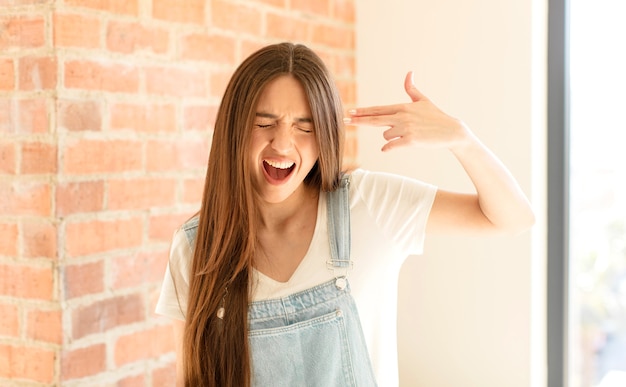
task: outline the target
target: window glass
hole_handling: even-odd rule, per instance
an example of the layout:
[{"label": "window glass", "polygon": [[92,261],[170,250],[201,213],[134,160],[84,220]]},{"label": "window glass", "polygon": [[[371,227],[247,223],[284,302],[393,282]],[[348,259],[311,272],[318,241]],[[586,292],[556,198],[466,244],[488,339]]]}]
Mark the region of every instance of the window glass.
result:
[{"label": "window glass", "polygon": [[570,241],[568,371],[569,385],[573,387],[626,387],[626,21],[626,0],[570,0],[570,173]]}]

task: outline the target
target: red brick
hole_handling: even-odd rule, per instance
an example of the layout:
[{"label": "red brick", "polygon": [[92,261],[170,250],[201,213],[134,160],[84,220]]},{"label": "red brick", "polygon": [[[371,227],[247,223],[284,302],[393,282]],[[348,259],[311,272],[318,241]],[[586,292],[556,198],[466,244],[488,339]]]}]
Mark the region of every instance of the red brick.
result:
[{"label": "red brick", "polygon": [[56,173],[57,169],[57,148],[55,144],[52,144],[40,142],[31,142],[22,144],[22,151],[21,174],[33,174]]},{"label": "red brick", "polygon": [[[151,288],[148,292],[149,303],[148,310],[155,310],[159,299],[161,290],[160,286],[156,286]],[[161,284],[161,282],[163,278],[161,277],[159,284]],[[168,319],[167,318],[163,318],[163,320],[167,321]]]},{"label": "red brick", "polygon": [[253,53],[264,47],[266,44],[258,41],[254,41],[246,40],[245,39],[241,41],[241,46],[240,50],[241,58],[246,58]]},{"label": "red brick", "polygon": [[225,36],[213,34],[192,34],[183,37],[181,44],[181,55],[183,59],[198,60],[229,64],[234,64],[235,60],[235,56],[236,42],[233,38]]},{"label": "red brick", "polygon": [[71,214],[86,212],[95,212],[103,209],[104,185],[103,181],[87,181],[85,182],[68,182],[60,183],[56,189],[56,215],[62,217]]},{"label": "red brick", "polygon": [[7,215],[32,215],[49,216],[51,213],[51,186],[47,183],[42,183],[13,181],[11,182],[0,182],[0,196],[3,200],[0,200],[0,213]]},{"label": "red brick", "polygon": [[52,383],[54,375],[54,369],[55,351],[41,348],[26,346],[16,346],[0,344],[0,378],[19,379],[24,379],[44,383]]},{"label": "red brick", "polygon": [[311,23],[304,19],[296,19],[292,17],[268,13],[266,16],[266,28],[268,37],[292,41],[308,41],[312,28]]},{"label": "red brick", "polygon": [[164,325],[151,328],[147,330],[133,333],[128,335],[122,336],[118,339],[115,345],[115,364],[118,366],[130,363],[147,358],[153,358],[174,351],[173,332],[170,325]]},{"label": "red brick", "polygon": [[210,78],[210,91],[211,95],[218,98],[222,97],[230,80],[232,76],[232,71],[217,71],[211,73]]},{"label": "red brick", "polygon": [[55,224],[45,221],[35,222],[37,221],[23,221],[22,226],[23,233],[22,240],[22,252],[24,257],[35,257],[56,258],[57,254],[57,229]]},{"label": "red brick", "polygon": [[138,92],[139,86],[139,72],[135,66],[130,64],[119,64],[77,60],[65,63],[65,87],[79,89],[134,93]]},{"label": "red brick", "polygon": [[332,17],[339,20],[344,22],[353,24],[355,21],[355,0],[332,0]]},{"label": "red brick", "polygon": [[105,274],[103,261],[98,261],[82,264],[66,265],[63,269],[63,282],[65,294],[65,299],[70,299],[96,293],[100,293],[104,291],[104,282]]},{"label": "red brick", "polygon": [[286,8],[286,0],[256,0],[256,2],[267,4],[273,6],[280,8]]},{"label": "red brick", "polygon": [[0,97],[0,135],[3,132],[12,133],[16,131],[15,123],[14,102],[13,96],[8,96],[6,97]]},{"label": "red brick", "polygon": [[11,256],[18,256],[18,228],[17,224],[13,223],[0,223],[0,235],[2,235],[2,238],[0,238],[0,255]]},{"label": "red brick", "polygon": [[138,209],[172,205],[175,201],[176,189],[176,181],[172,179],[158,179],[153,179],[112,180],[109,182],[108,201],[108,208],[113,210],[128,209]]},{"label": "red brick", "polygon": [[151,94],[166,95],[181,97],[206,97],[208,93],[206,85],[206,74],[200,69],[187,69],[159,67],[157,68],[148,68],[145,70],[146,80],[146,86],[147,92]]},{"label": "red brick", "polygon": [[204,22],[205,6],[208,2],[201,0],[188,0],[184,1],[176,0],[153,0],[152,3],[153,18],[177,22],[203,24]]},{"label": "red brick", "polygon": [[[166,247],[160,251],[152,251],[139,253],[134,256],[123,256],[112,260],[110,272],[113,286],[115,289],[119,289],[135,287],[148,283],[160,283],[162,281],[168,259],[168,249]],[[173,233],[170,233],[170,241]]]},{"label": "red brick", "polygon": [[356,85],[354,81],[347,81],[337,80],[336,82],[339,92],[341,98],[345,106],[357,103],[356,102]]},{"label": "red brick", "polygon": [[337,77],[354,77],[356,73],[356,63],[355,59],[353,55],[338,55],[334,57],[334,63],[335,65],[331,72]]},{"label": "red brick", "polygon": [[334,48],[349,50],[354,48],[354,28],[342,27],[329,24],[319,24],[314,27],[312,37],[312,42]]},{"label": "red brick", "polygon": [[60,14],[58,13],[54,15],[53,25],[54,31],[54,43],[55,47],[69,47],[96,48],[100,48],[100,39],[101,23],[98,18],[79,14]]},{"label": "red brick", "polygon": [[331,72],[333,75],[337,75],[334,73],[335,63],[335,56],[332,54],[327,50],[321,50],[317,49],[316,53],[324,63]]},{"label": "red brick", "polygon": [[176,383],[176,370],[175,363],[173,362],[164,367],[153,370],[152,375],[153,386],[174,386]]},{"label": "red brick", "polygon": [[203,194],[205,181],[204,177],[194,179],[185,179],[183,182],[183,190],[182,201],[185,203],[198,203],[201,201]]},{"label": "red brick", "polygon": [[141,170],[142,166],[142,148],[141,143],[134,141],[112,140],[78,140],[66,144],[64,159],[63,172],[69,174],[102,173],[110,172],[109,173]]},{"label": "red brick", "polygon": [[147,143],[146,167],[148,171],[168,171],[193,168],[202,169],[206,168],[209,151],[209,145],[203,142],[197,141],[181,140],[176,142],[168,141],[151,141]]},{"label": "red brick", "polygon": [[33,99],[18,100],[17,104],[19,112],[19,117],[18,128],[21,133],[46,133],[49,129],[49,117],[46,98],[35,98]]},{"label": "red brick", "polygon": [[49,311],[43,310],[33,310],[28,312],[27,317],[27,333],[28,337],[38,341],[42,341],[55,344],[61,344],[62,340],[62,314],[61,310],[53,310]]},{"label": "red brick", "polygon": [[57,65],[55,57],[23,57],[18,61],[19,69],[19,90],[48,90],[55,89],[57,84]]},{"label": "red brick", "polygon": [[162,104],[158,105],[154,104],[148,105],[119,103],[121,104],[114,104],[110,109],[111,119],[110,121],[111,129],[129,129],[141,132],[172,132],[177,130],[176,117],[176,108],[174,104]]},{"label": "red brick", "polygon": [[22,49],[27,48],[42,47],[45,42],[45,23],[43,17],[23,17],[18,16],[10,17],[0,18],[0,31],[3,31],[0,35],[0,52],[12,48]]},{"label": "red brick", "polygon": [[141,219],[137,218],[123,220],[112,220],[106,221],[98,220],[92,221],[70,222],[66,225],[66,251],[69,257],[73,257],[97,253],[140,246],[142,242],[143,230],[143,223]]},{"label": "red brick", "polygon": [[344,148],[344,159],[348,164],[355,163],[358,153],[358,139],[356,135],[353,130],[347,132]]},{"label": "red brick", "polygon": [[317,0],[313,1],[307,0],[291,0],[290,4],[292,9],[299,11],[297,12],[311,13],[320,15],[325,16],[330,16],[330,7],[329,0]]},{"label": "red brick", "polygon": [[183,130],[194,130],[206,132],[213,129],[218,108],[217,106],[189,106],[184,109],[183,118]]},{"label": "red brick", "polygon": [[106,347],[104,343],[99,343],[88,347],[65,351],[61,355],[61,377],[62,381],[66,381],[97,374],[106,370]]},{"label": "red brick", "polygon": [[16,151],[14,143],[0,143],[0,174],[16,174]]},{"label": "red brick", "polygon": [[180,227],[183,222],[191,217],[191,214],[187,213],[181,214],[170,214],[152,215],[149,220],[149,237],[151,240],[155,240],[167,242],[171,241],[174,231]]},{"label": "red brick", "polygon": [[15,90],[15,73],[13,59],[0,59],[0,90]]},{"label": "red brick", "polygon": [[197,141],[181,141],[178,145],[179,155],[181,166],[186,169],[199,169],[204,171],[207,167],[210,145],[207,141],[201,140],[202,141],[195,140]]},{"label": "red brick", "polygon": [[262,19],[260,16],[260,10],[252,7],[246,6],[242,4],[219,0],[211,1],[211,24],[220,28],[236,32],[239,34],[244,33],[250,34],[256,36],[261,36],[262,28]]},{"label": "red brick", "polygon": [[110,22],[107,29],[106,41],[107,49],[114,52],[129,53],[146,50],[156,54],[162,54],[167,52],[169,47],[169,34],[166,29],[158,28],[149,28],[138,23]]},{"label": "red brick", "polygon": [[53,272],[51,267],[42,268],[19,265],[6,265],[0,264],[0,294],[20,298],[51,300],[53,295]]},{"label": "red brick", "polygon": [[19,308],[15,305],[0,303],[0,336],[11,336],[16,337],[19,333]]},{"label": "red brick", "polygon": [[102,120],[101,105],[100,101],[88,100],[78,100],[74,101],[64,100],[58,102],[58,110],[60,115],[59,120],[59,127],[64,128],[70,131],[102,131]]},{"label": "red brick", "polygon": [[132,294],[131,295],[121,296],[111,298],[95,302],[89,305],[83,306],[72,312],[72,339],[78,339],[96,333],[102,333],[117,327],[134,323],[144,320],[145,316],[144,303],[140,294]]},{"label": "red brick", "polygon": [[4,2],[0,3],[0,7],[3,6],[21,6],[25,5],[44,4],[51,1],[49,0],[4,0]]},{"label": "red brick", "polygon": [[[126,378],[120,380],[116,383],[116,387],[143,387],[146,385],[145,376],[143,375],[133,375],[135,376],[124,377]],[[160,384],[155,384],[153,380],[153,383],[150,385],[156,386],[160,386]],[[176,384],[172,384],[172,386],[174,385]]]},{"label": "red brick", "polygon": [[64,4],[70,6],[91,8],[93,9],[105,11],[117,14],[138,15],[139,7],[139,0],[65,0]]}]

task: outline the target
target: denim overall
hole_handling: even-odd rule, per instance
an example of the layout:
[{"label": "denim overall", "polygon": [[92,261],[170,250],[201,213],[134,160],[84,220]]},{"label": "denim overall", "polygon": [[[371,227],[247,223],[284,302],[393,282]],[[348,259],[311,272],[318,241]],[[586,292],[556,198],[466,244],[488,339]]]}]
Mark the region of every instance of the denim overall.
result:
[{"label": "denim overall", "polygon": [[335,274],[335,279],[317,286],[282,298],[250,303],[248,314],[252,369],[252,385],[256,387],[301,387],[376,386],[375,380],[355,303],[351,295],[346,275],[351,266],[350,255],[350,219],[348,195],[349,176],[343,176],[339,189],[328,194],[328,227],[331,257],[326,266]]},{"label": "denim overall", "polygon": [[[303,291],[282,298],[253,302],[249,305],[248,318],[252,368],[252,387],[336,387],[351,386],[368,387],[377,385],[374,376],[356,307],[346,276],[352,264],[350,260],[350,218],[348,192],[349,176],[342,177],[340,188],[327,194],[328,226],[331,259],[326,266],[335,274],[335,279]],[[187,238],[193,247],[197,235],[198,217],[194,217],[183,226]]]}]

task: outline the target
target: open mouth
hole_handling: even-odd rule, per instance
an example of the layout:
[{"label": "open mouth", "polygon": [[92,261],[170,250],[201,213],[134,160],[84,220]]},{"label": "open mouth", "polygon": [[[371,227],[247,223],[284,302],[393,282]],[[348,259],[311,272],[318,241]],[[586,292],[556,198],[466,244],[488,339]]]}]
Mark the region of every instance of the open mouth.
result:
[{"label": "open mouth", "polygon": [[279,181],[285,180],[293,171],[295,168],[295,162],[279,162],[267,160],[263,160],[263,165],[264,169],[267,174],[272,180]]}]

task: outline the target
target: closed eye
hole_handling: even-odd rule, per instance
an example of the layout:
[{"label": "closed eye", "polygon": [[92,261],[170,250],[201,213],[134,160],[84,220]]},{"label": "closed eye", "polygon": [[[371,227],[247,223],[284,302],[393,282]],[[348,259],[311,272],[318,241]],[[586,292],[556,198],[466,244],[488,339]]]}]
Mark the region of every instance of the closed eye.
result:
[{"label": "closed eye", "polygon": [[268,128],[272,126],[272,124],[257,124],[255,125],[259,128]]}]

